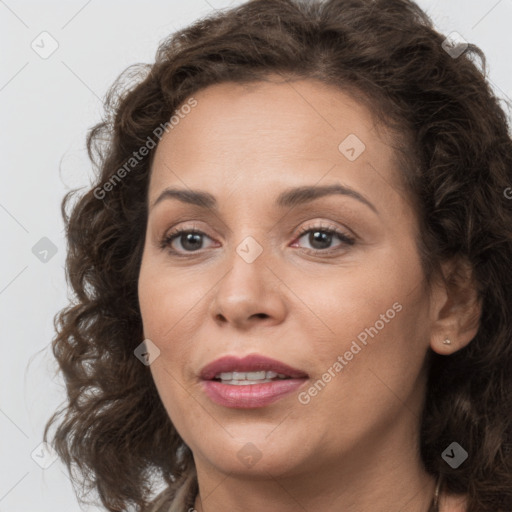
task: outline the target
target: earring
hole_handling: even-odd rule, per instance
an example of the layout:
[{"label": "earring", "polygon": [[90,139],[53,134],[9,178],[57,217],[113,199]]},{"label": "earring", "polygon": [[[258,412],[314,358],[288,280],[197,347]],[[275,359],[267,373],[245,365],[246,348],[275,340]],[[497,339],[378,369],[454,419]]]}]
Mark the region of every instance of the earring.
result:
[{"label": "earring", "polygon": [[448,339],[444,339],[443,341],[443,344],[448,345],[449,345],[451,344],[451,340],[447,338]]}]

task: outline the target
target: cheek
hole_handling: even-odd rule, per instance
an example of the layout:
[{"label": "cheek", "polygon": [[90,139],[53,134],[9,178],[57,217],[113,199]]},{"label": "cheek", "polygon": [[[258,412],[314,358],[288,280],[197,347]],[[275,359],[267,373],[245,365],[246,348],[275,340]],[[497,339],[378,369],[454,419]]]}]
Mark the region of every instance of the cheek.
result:
[{"label": "cheek", "polygon": [[396,396],[411,394],[417,383],[428,348],[428,297],[423,287],[423,273],[412,246],[406,251],[393,253],[383,250],[380,258],[375,252],[366,265],[334,271],[331,279],[308,279],[302,281],[297,293],[307,304],[310,312],[303,321],[303,332],[309,333],[306,349],[315,372],[311,382],[321,381],[303,396],[303,403],[308,402],[319,408],[327,405],[353,412],[352,418],[358,418],[357,409],[364,404],[375,412],[398,404]]},{"label": "cheek", "polygon": [[[312,376],[311,385],[301,397],[301,402],[317,410],[312,416],[326,414],[326,407],[333,416],[344,417],[347,431],[364,431],[366,425],[375,425],[390,421],[398,414],[404,403],[418,392],[423,365],[428,348],[428,325],[422,321],[426,308],[422,295],[418,292],[404,295],[382,293],[381,298],[370,305],[356,295],[352,296],[351,305],[340,311],[338,316],[331,316],[330,326],[335,333],[329,342],[319,343],[317,339],[310,353],[315,363],[316,374]],[[351,308],[358,303],[362,308],[357,312]]]},{"label": "cheek", "polygon": [[147,258],[142,260],[138,286],[139,302],[145,336],[153,341],[159,347],[163,356],[167,354],[179,357],[185,356],[191,344],[184,341],[192,339],[193,329],[197,329],[202,302],[209,291],[208,283],[202,283],[198,276],[187,269],[171,269],[156,259]]},{"label": "cheek", "polygon": [[204,296],[204,292],[199,286],[191,287],[186,285],[184,276],[161,265],[156,258],[152,260],[145,256],[142,261],[138,285],[139,304],[143,324],[144,336],[152,341],[159,348],[160,354],[149,367],[158,392],[169,417],[184,439],[189,442],[186,435],[189,423],[194,419],[189,417],[193,408],[185,406],[191,402],[191,391],[182,371],[190,357],[193,346],[191,342],[194,323],[197,329],[197,320],[194,307]]},{"label": "cheek", "polygon": [[413,247],[408,247],[408,251],[394,251],[392,247],[387,246],[380,249],[368,252],[363,261],[328,267],[314,273],[300,272],[300,280],[291,270],[281,276],[285,282],[293,283],[294,294],[301,300],[294,300],[294,307],[290,308],[291,318],[299,319],[303,332],[309,333],[308,342],[314,349],[317,360],[322,360],[325,365],[334,355],[342,354],[350,348],[352,340],[358,340],[363,347],[378,339],[387,339],[389,344],[400,344],[400,334],[402,327],[408,327],[409,320],[413,324],[426,306],[421,285],[422,279],[422,271],[416,259]]}]

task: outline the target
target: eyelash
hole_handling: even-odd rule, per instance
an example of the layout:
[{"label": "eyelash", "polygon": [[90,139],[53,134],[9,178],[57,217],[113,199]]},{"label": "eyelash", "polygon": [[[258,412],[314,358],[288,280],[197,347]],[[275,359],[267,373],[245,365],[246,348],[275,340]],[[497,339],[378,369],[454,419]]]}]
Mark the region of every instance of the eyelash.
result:
[{"label": "eyelash", "polygon": [[[179,257],[188,257],[191,255],[199,254],[201,251],[190,251],[184,254],[172,248],[172,242],[184,233],[209,236],[207,234],[194,228],[178,228],[164,236],[160,243],[161,250],[168,249],[172,255]],[[303,227],[296,237],[298,239],[302,238],[303,235],[310,232],[321,232],[330,235],[335,235],[343,244],[351,246],[355,244],[356,240],[355,238],[334,228],[321,226]],[[339,250],[340,246],[338,248],[322,250],[320,249],[304,249],[311,254],[318,255],[321,253],[328,255]]]}]

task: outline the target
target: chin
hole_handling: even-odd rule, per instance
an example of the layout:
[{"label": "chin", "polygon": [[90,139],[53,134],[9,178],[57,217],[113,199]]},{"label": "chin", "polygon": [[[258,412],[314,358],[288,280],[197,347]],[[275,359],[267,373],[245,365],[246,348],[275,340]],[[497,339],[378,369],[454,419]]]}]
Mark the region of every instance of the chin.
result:
[{"label": "chin", "polygon": [[[227,434],[218,439],[213,439],[191,447],[195,458],[198,456],[207,461],[209,465],[226,474],[230,473],[243,474],[264,479],[273,476],[290,476],[301,472],[300,468],[311,467],[311,461],[318,456],[313,453],[307,453],[304,438],[292,436],[283,428],[282,436],[278,436],[274,433],[269,435],[270,430],[266,424],[264,429],[238,429],[237,434],[231,437]],[[228,429],[231,433],[233,429]]]}]

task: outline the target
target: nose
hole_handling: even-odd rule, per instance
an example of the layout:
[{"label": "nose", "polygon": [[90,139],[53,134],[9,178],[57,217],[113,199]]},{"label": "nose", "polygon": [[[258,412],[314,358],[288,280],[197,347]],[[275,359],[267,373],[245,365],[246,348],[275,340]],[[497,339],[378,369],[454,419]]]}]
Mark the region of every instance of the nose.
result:
[{"label": "nose", "polygon": [[264,250],[255,260],[245,259],[234,250],[230,261],[231,267],[220,281],[214,290],[211,311],[215,321],[219,324],[230,324],[239,329],[245,330],[255,325],[263,323],[267,326],[282,322],[286,314],[286,301],[281,292],[284,285],[280,279],[276,270],[272,268],[270,261]]}]

